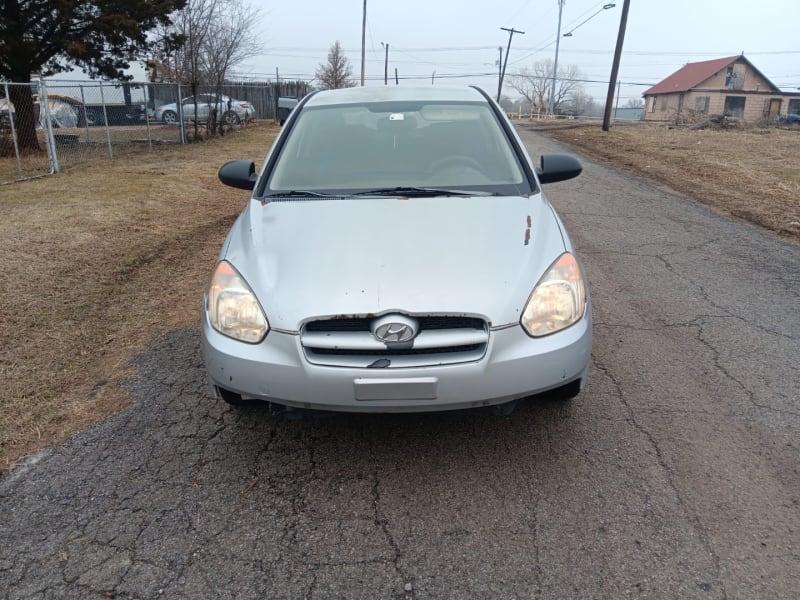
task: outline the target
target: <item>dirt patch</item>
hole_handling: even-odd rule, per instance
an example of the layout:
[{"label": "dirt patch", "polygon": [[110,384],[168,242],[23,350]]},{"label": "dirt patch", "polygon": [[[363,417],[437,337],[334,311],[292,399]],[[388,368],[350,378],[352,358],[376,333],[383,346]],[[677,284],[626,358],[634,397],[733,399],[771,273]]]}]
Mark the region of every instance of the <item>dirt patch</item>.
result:
[{"label": "dirt patch", "polygon": [[224,237],[247,200],[247,193],[223,186],[216,178],[216,168],[228,159],[245,158],[261,164],[278,127],[259,123],[201,145],[165,147],[116,160],[98,159],[58,175],[4,186],[0,214],[0,234],[5,242],[0,250],[5,270],[0,302],[3,319],[0,347],[0,376],[4,382],[0,404],[0,471],[8,469],[21,455],[64,440],[67,436],[119,410],[127,401],[118,383],[130,375],[131,357],[143,349],[147,342],[164,331],[197,324],[203,290]]},{"label": "dirt patch", "polygon": [[615,127],[604,133],[598,124],[582,125],[542,130],[544,134],[575,148],[587,156],[654,180],[718,211],[759,225],[788,240],[800,243],[800,129],[750,128],[731,130],[672,128],[660,125],[642,123]]}]

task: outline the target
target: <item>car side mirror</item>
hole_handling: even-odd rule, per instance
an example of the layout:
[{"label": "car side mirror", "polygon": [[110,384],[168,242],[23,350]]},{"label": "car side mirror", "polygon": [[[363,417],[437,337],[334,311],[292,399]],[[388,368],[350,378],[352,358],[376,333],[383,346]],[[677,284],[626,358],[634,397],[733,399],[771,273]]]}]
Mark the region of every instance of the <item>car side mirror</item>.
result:
[{"label": "car side mirror", "polygon": [[582,165],[576,158],[571,155],[565,154],[545,154],[541,156],[541,167],[537,168],[536,170],[540,183],[544,184],[549,183],[567,180],[578,176],[582,171]]},{"label": "car side mirror", "polygon": [[240,189],[253,190],[257,179],[254,162],[243,160],[236,160],[225,163],[219,170],[218,175],[221,182],[228,186]]}]

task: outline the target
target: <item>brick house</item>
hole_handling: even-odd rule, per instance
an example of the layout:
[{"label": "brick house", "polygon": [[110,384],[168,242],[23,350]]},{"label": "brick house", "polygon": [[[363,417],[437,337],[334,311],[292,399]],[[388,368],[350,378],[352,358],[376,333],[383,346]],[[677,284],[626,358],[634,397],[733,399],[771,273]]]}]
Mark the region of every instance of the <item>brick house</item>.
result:
[{"label": "brick house", "polygon": [[671,121],[682,115],[701,114],[722,114],[753,122],[765,119],[773,121],[780,115],[800,114],[800,94],[783,92],[771,83],[743,54],[706,61],[689,63],[659,83],[644,92],[645,108],[643,119],[647,121]]}]

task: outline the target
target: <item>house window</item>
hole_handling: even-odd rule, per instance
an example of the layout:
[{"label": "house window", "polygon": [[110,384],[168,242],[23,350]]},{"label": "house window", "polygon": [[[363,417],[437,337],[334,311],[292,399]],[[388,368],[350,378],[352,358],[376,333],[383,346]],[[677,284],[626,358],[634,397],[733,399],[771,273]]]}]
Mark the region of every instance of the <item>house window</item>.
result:
[{"label": "house window", "polygon": [[800,115],[800,99],[791,99],[788,103],[788,114],[795,114]]},{"label": "house window", "polygon": [[710,96],[700,96],[695,98],[695,106],[694,111],[701,113],[708,113],[710,100]]},{"label": "house window", "polygon": [[745,104],[745,96],[725,96],[724,113],[727,116],[739,118],[743,117]]},{"label": "house window", "polygon": [[654,111],[655,113],[656,105],[656,97],[651,95],[650,99],[650,103],[649,112],[653,113]]},{"label": "house window", "polygon": [[665,94],[661,99],[660,110],[661,112],[665,112],[667,109],[668,102],[668,98]]},{"label": "house window", "polygon": [[745,76],[745,64],[737,63],[728,66],[726,72],[725,87],[730,90],[738,90],[743,89]]}]

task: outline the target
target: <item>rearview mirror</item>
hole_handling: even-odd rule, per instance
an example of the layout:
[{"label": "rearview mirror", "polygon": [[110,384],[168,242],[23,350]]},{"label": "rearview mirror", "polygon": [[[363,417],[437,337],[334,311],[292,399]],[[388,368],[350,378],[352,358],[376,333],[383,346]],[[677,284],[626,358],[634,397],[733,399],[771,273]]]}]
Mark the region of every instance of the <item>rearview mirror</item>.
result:
[{"label": "rearview mirror", "polygon": [[549,183],[567,180],[578,176],[582,171],[582,165],[576,158],[571,155],[565,154],[545,154],[541,156],[541,167],[537,168],[536,170],[540,183],[544,184]]},{"label": "rearview mirror", "polygon": [[228,186],[240,189],[251,190],[255,187],[257,176],[254,162],[243,160],[236,160],[225,163],[219,170],[218,175],[221,182]]}]

